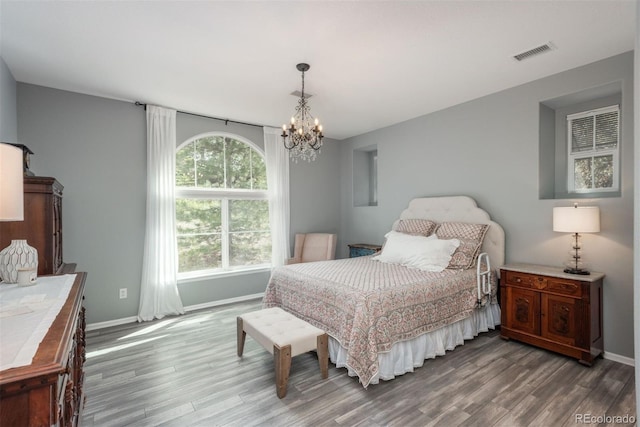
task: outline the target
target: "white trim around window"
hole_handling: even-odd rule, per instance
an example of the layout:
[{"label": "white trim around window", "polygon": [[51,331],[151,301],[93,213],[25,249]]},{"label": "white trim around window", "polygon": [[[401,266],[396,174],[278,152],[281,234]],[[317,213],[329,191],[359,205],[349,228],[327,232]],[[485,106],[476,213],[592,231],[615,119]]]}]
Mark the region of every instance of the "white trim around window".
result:
[{"label": "white trim around window", "polygon": [[[234,232],[230,231],[230,202],[244,200],[268,201],[268,191],[264,189],[247,189],[204,187],[189,187],[175,186],[175,200],[188,199],[219,201],[220,207],[219,232],[209,233],[219,235],[221,250],[219,263],[221,267],[181,272],[178,272],[178,279],[180,283],[205,280],[208,278],[232,276],[242,274],[247,274],[269,270],[271,266],[269,263],[238,266],[231,266],[230,253],[230,234],[247,232],[258,233],[270,233],[270,230],[247,230]],[[200,139],[211,137],[220,137],[232,139],[246,144],[254,155],[248,159],[251,163],[257,154],[264,160],[264,152],[254,143],[240,136],[223,132],[208,132],[190,138],[178,146],[176,153],[186,146]],[[227,167],[223,169],[225,174],[224,178],[225,186],[227,181]]]},{"label": "white trim around window", "polygon": [[[566,116],[567,122],[567,187],[569,193],[591,193],[612,192],[619,191],[619,182],[620,172],[619,167],[620,139],[620,108],[618,104],[610,106],[568,115]],[[594,187],[595,177],[595,169],[591,166],[591,178],[592,188],[575,189],[575,163],[580,160],[591,159],[592,165],[595,158],[611,156],[612,160],[612,187]],[[616,134],[617,139],[614,147],[597,148],[596,141],[596,117],[610,112],[617,112]],[[579,119],[587,118],[592,116],[594,121],[592,135],[593,139],[591,148],[573,152],[572,135],[572,121]]]},{"label": "white trim around window", "polygon": [[262,264],[258,265],[224,269],[217,269],[201,270],[183,273],[178,273],[178,283],[182,284],[186,283],[195,282],[217,278],[233,277],[248,274],[252,274],[264,272],[270,272],[272,269],[271,264]]},{"label": "white trim around window", "polygon": [[195,188],[176,187],[175,193],[177,198],[206,199],[223,199],[225,198],[231,200],[266,200],[268,196],[267,190],[254,190],[232,189],[227,190],[223,189]]}]

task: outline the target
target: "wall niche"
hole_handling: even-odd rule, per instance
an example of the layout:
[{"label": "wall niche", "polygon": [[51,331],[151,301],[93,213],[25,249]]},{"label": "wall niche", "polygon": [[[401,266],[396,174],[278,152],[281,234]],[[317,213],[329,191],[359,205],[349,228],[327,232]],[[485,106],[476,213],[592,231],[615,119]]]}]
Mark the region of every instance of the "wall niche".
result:
[{"label": "wall niche", "polygon": [[[617,104],[622,106],[622,85],[619,80],[608,84],[565,95],[540,102],[539,107],[539,199],[570,199],[612,197],[620,197],[620,191],[580,193],[568,192],[568,166],[567,115]],[[622,137],[618,142],[622,145]],[[622,129],[622,121],[619,128]]]},{"label": "wall niche", "polygon": [[353,197],[354,207],[371,206],[377,206],[378,202],[377,181],[378,169],[377,165],[378,159],[378,154],[377,145],[370,146],[354,149],[353,154]]}]

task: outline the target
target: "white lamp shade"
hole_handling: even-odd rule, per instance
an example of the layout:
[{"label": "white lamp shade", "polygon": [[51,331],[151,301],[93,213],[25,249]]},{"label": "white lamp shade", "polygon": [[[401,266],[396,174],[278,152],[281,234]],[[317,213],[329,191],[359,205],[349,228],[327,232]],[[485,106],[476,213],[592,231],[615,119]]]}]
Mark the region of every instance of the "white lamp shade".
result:
[{"label": "white lamp shade", "polygon": [[600,232],[600,214],[599,207],[595,206],[577,206],[575,207],[555,207],[553,210],[553,230],[557,232],[583,233]]},{"label": "white lamp shade", "polygon": [[24,219],[23,178],[23,151],[19,148],[8,144],[0,143],[0,221],[21,221]]}]

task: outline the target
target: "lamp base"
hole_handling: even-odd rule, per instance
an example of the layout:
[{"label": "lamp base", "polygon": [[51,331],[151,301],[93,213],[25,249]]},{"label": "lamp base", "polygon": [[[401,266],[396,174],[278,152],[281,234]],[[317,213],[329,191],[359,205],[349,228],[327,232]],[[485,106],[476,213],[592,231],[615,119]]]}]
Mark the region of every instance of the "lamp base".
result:
[{"label": "lamp base", "polygon": [[565,268],[564,271],[566,273],[580,275],[590,275],[590,272],[586,270],[577,268]]}]

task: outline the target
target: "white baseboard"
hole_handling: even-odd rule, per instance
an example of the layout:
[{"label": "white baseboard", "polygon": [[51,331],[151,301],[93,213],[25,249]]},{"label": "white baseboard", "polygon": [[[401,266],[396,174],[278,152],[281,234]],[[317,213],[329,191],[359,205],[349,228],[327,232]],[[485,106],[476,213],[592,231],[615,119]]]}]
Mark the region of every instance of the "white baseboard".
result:
[{"label": "white baseboard", "polygon": [[613,353],[608,352],[604,352],[603,358],[609,360],[610,360],[631,366],[635,366],[635,359],[631,358]]},{"label": "white baseboard", "polygon": [[265,293],[261,293],[243,296],[226,299],[222,300],[218,300],[200,304],[184,307],[186,311],[193,311],[201,309],[209,308],[233,303],[247,301],[255,299],[262,299]]},{"label": "white baseboard", "polygon": [[[259,299],[263,297],[264,293],[255,294],[220,300],[184,307],[186,312],[229,304],[239,302],[247,301],[255,299]],[[86,331],[90,331],[137,322],[137,316],[131,316],[133,317],[128,317],[109,321],[86,324]]]},{"label": "white baseboard", "polygon": [[131,323],[137,322],[137,316],[133,316],[131,317],[117,319],[109,321],[93,323],[86,325],[86,331],[90,331],[115,326]]}]

